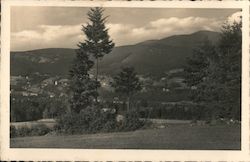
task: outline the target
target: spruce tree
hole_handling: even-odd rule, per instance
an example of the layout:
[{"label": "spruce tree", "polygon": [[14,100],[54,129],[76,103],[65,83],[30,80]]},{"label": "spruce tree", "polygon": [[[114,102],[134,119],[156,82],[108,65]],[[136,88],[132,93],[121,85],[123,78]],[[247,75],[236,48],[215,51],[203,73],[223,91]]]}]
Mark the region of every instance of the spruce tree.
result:
[{"label": "spruce tree", "polygon": [[[91,8],[87,15],[88,15],[88,19],[91,21],[85,26],[84,25],[82,29],[86,36],[85,42],[81,44],[86,47],[86,51],[94,57],[96,61],[96,82],[98,82],[99,64],[99,59],[103,57],[106,54],[110,53],[114,46],[114,44],[111,39],[110,41],[110,37],[108,34],[108,30],[105,25],[107,17],[103,17],[103,13],[104,9],[99,7],[95,7],[97,8]],[[97,92],[98,86],[96,86],[96,94]],[[97,100],[97,95],[96,97],[96,102]]]},{"label": "spruce tree", "polygon": [[76,50],[76,57],[72,68],[70,71],[70,79],[71,77],[70,84],[70,88],[72,92],[72,97],[70,101],[71,106],[71,110],[73,110],[73,112],[79,113],[80,111],[88,106],[92,105],[94,99],[96,98],[97,94],[95,90],[96,86],[97,86],[95,80],[91,79],[89,73],[90,69],[93,67],[94,63],[90,60],[89,56],[86,51],[84,46],[80,45],[78,50]]},{"label": "spruce tree", "polygon": [[114,81],[111,84],[111,85],[115,90],[116,92],[121,94],[126,97],[127,103],[127,110],[130,110],[130,104],[131,98],[134,94],[142,89],[142,85],[138,78],[136,73],[134,69],[135,68],[129,67],[125,67],[127,68],[123,68],[122,71],[113,78]]}]

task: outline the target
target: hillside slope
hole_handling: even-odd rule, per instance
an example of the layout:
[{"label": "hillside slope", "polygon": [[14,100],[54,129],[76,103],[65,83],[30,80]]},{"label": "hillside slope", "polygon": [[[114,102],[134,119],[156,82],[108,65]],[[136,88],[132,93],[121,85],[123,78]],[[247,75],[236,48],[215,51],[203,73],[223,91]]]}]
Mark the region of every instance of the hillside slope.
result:
[{"label": "hillside slope", "polygon": [[[184,35],[177,35],[169,37],[159,40],[152,40],[139,43],[134,45],[115,47],[111,53],[107,55],[101,60],[100,67],[100,72],[106,74],[111,74],[115,73],[120,70],[120,67],[129,66],[134,66],[139,74],[145,74],[160,75],[172,69],[181,68],[186,64],[186,58],[192,56],[193,50],[195,48],[205,39],[207,38],[215,44],[219,38],[219,33],[215,32],[207,31],[199,31],[192,34]],[[34,73],[46,74],[53,75],[68,75],[68,71],[70,67],[75,56],[75,49],[55,48],[51,48],[49,49],[43,49],[30,51],[20,52],[11,52],[11,75],[28,75]]]}]

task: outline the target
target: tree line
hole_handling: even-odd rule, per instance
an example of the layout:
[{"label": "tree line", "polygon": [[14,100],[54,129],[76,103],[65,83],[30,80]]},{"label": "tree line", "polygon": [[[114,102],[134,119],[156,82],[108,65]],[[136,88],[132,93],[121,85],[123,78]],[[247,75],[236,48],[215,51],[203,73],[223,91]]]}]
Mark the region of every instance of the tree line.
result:
[{"label": "tree line", "polygon": [[185,69],[185,79],[188,86],[192,87],[191,92],[190,99],[195,102],[200,104],[198,105],[204,109],[205,113],[207,113],[207,119],[212,120],[220,118],[234,119],[241,120],[241,79],[242,37],[242,23],[234,21],[232,25],[228,22],[223,25],[221,29],[220,37],[218,41],[214,46],[209,40],[205,40],[197,49],[196,48],[192,57],[188,58],[188,63]]}]

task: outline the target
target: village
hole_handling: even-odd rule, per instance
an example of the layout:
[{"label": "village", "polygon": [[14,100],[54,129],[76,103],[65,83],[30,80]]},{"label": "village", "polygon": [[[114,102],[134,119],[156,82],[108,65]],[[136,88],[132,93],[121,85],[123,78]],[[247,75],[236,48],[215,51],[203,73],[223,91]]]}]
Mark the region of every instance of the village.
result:
[{"label": "village", "polygon": [[[37,72],[35,75],[25,76],[11,76],[10,79],[11,91],[10,89],[11,94],[15,95],[26,96],[38,96],[45,93],[51,98],[56,96],[60,96],[67,95],[66,91],[69,85],[69,79],[65,77],[61,76],[50,76],[45,74],[41,75]],[[174,69],[167,72],[165,76],[158,79],[158,78],[154,79],[154,77],[139,75],[138,76],[143,85],[141,92],[148,92],[153,89],[159,91],[167,93],[172,90],[179,89],[189,89],[186,85],[182,76],[180,76],[180,73],[183,72],[183,69]],[[110,84],[112,81],[112,77],[107,75],[100,75],[99,79],[102,89],[109,92],[113,90]],[[90,75],[91,79],[95,75]],[[11,98],[14,100],[16,98]]]}]

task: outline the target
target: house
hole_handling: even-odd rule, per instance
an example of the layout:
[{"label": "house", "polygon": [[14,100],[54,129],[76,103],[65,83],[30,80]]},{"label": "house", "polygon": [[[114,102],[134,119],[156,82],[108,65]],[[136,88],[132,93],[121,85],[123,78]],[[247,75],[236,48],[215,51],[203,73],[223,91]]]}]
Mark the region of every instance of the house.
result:
[{"label": "house", "polygon": [[48,94],[50,98],[54,98],[55,96],[55,94],[51,92],[48,92]]},{"label": "house", "polygon": [[26,90],[29,92],[34,93],[38,93],[42,90],[37,86],[39,85],[34,85],[30,87]]},{"label": "house", "polygon": [[38,96],[38,94],[33,92],[29,93],[29,96]]},{"label": "house", "polygon": [[18,83],[19,82],[25,79],[25,78],[19,75],[20,76],[10,76],[10,85],[17,85]]},{"label": "house", "polygon": [[122,104],[124,102],[120,100],[119,97],[114,97],[113,99],[113,103],[116,104]]},{"label": "house", "polygon": [[198,88],[195,86],[191,86],[191,90],[196,90]]},{"label": "house", "polygon": [[64,86],[62,87],[68,86],[69,82],[69,79],[60,79],[58,82],[59,85]]},{"label": "house", "polygon": [[54,86],[58,85],[58,80],[57,82],[58,78],[56,77],[52,77],[47,79],[46,79],[41,82],[41,87],[43,88],[49,85],[56,85]]},{"label": "house", "polygon": [[171,90],[169,89],[164,87],[162,90],[164,92],[169,92]]}]

